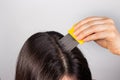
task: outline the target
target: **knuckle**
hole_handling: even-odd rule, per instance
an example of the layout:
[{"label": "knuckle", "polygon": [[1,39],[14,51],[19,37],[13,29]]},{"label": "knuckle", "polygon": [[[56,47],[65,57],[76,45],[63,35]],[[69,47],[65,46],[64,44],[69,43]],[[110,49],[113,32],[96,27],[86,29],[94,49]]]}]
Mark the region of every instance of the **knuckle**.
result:
[{"label": "knuckle", "polygon": [[108,24],[110,32],[111,31],[116,31],[116,29],[114,25],[112,24]]},{"label": "knuckle", "polygon": [[109,21],[112,23],[114,23],[114,20],[110,18],[109,17]]},{"label": "knuckle", "polygon": [[115,32],[113,30],[111,33],[110,31],[110,36],[111,38],[115,38],[116,36]]},{"label": "knuckle", "polygon": [[106,22],[110,22],[110,23],[114,24],[114,22],[112,18],[108,18],[107,17]]},{"label": "knuckle", "polygon": [[111,29],[112,31],[116,31],[116,30],[115,26],[111,25]]}]

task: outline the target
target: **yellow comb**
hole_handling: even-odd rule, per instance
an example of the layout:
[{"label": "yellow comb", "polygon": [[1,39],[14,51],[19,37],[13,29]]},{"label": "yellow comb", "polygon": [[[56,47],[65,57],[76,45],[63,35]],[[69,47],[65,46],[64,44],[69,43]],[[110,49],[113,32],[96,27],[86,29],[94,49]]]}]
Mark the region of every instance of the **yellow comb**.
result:
[{"label": "yellow comb", "polygon": [[59,43],[61,47],[63,47],[64,50],[71,51],[72,50],[76,47],[77,47],[78,44],[83,44],[85,42],[82,40],[77,40],[75,35],[73,34],[75,30],[74,31],[74,26],[77,24],[73,25],[73,26],[69,31],[68,29],[68,34],[61,38],[58,42]]},{"label": "yellow comb", "polygon": [[76,26],[76,25],[75,23],[69,31],[68,29],[68,33],[80,44],[83,44],[85,42],[82,40],[77,40],[75,35],[73,34],[75,30],[74,31],[74,26]]}]

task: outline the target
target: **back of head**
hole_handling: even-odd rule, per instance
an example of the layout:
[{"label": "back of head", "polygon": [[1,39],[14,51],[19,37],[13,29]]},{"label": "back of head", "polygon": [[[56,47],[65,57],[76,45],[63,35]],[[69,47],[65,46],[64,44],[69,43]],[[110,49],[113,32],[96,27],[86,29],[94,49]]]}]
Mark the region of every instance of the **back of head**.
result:
[{"label": "back of head", "polygon": [[[16,80],[91,80],[91,74],[88,65],[87,61],[81,52],[78,48],[74,48],[71,52],[64,50],[64,46],[60,46],[58,43],[58,40],[64,36],[62,34],[52,31],[48,32],[43,32],[37,33],[33,35],[26,41],[21,50],[19,55],[17,64],[16,73]],[[65,79],[65,77],[69,77],[69,79]]]}]

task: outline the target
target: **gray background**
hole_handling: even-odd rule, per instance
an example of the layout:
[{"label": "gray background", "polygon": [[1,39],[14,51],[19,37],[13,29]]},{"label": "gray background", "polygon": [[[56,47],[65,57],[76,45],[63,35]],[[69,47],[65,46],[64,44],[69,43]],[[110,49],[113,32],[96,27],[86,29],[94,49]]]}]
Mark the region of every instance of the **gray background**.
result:
[{"label": "gray background", "polygon": [[[37,32],[46,31],[52,30],[57,31],[63,34],[67,34],[67,30],[75,23],[86,17],[91,16],[106,16],[114,19],[116,23],[116,25],[120,32],[120,5],[120,0],[0,0],[0,76],[1,80],[14,80],[15,70],[17,57],[22,46],[26,39],[33,34]],[[102,48],[95,43],[93,42],[89,42],[79,46],[80,50],[81,49],[88,61],[91,69],[92,74],[94,79],[99,80],[120,80],[120,57],[112,54],[107,50]]]}]

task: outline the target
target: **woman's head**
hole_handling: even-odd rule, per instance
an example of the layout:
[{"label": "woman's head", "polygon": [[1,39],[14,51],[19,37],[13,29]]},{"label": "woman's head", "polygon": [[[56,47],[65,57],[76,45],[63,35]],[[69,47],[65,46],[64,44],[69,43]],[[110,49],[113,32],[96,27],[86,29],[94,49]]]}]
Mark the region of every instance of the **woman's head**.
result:
[{"label": "woman's head", "polygon": [[58,42],[59,39],[63,37],[61,34],[53,31],[49,31],[51,32],[43,32],[37,33],[33,35],[26,41],[21,50],[19,55],[17,64],[16,73],[16,80],[91,80],[91,75],[87,62],[85,58],[82,54],[80,50],[78,48],[74,48],[71,52],[66,51],[64,48],[64,46],[60,46]]}]

